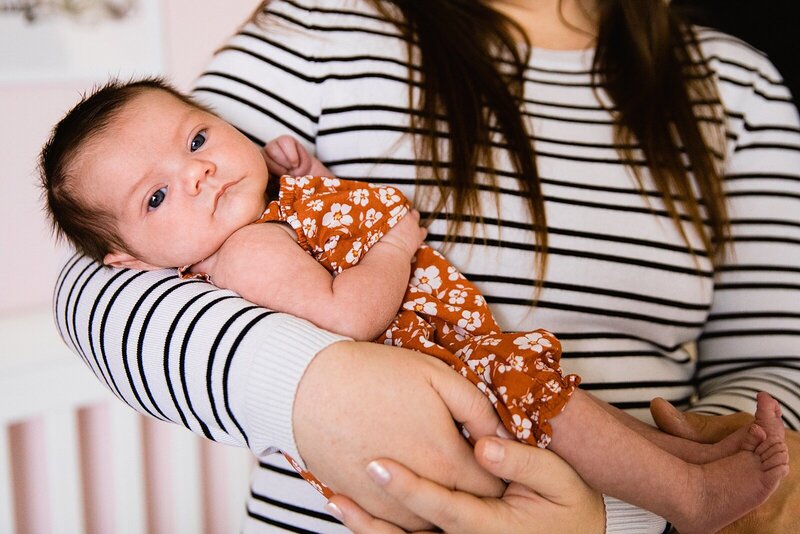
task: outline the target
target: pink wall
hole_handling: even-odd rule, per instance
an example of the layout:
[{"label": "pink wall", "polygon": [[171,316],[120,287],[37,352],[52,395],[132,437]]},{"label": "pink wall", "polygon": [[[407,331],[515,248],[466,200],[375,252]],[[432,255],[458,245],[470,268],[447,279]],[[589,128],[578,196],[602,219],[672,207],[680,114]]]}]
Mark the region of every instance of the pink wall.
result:
[{"label": "pink wall", "polygon": [[[94,82],[86,80],[73,80],[67,82],[0,84],[0,160],[3,170],[0,188],[0,318],[49,306],[53,283],[67,251],[65,247],[56,245],[51,237],[41,207],[36,172],[36,157],[52,126],[85,89],[90,88]],[[161,0],[165,72],[180,89],[188,89],[216,48],[258,4],[258,0]],[[38,533],[47,532],[46,517],[36,511],[27,510],[25,506],[41,500],[35,493],[35,481],[42,480],[42,462],[33,461],[42,454],[36,447],[42,443],[40,425],[34,421],[14,426],[12,437],[12,464],[15,470],[17,516],[29,518],[22,525],[22,532]],[[100,474],[108,471],[94,454],[93,470],[83,474],[93,488],[86,497],[99,505],[86,514],[88,532],[108,532],[109,519],[102,502],[108,485]],[[164,502],[170,498],[157,493],[166,491],[149,476],[149,532],[169,532],[169,512],[153,506],[153,502]],[[214,458],[220,454],[219,446],[209,442],[202,445],[204,463],[202,469],[207,493],[219,487],[223,477],[214,467]],[[83,413],[82,440],[88,452],[104,427],[100,421],[104,413],[103,408],[92,408]],[[205,533],[226,532],[215,507],[207,510],[205,521]],[[154,447],[148,466],[169,460]],[[223,502],[222,498],[206,494],[206,503]],[[148,435],[155,436],[163,429],[155,428]]]},{"label": "pink wall", "polygon": [[[0,85],[0,159],[4,173],[0,181],[0,296],[0,315],[47,306],[50,300],[52,284],[66,250],[54,244],[40,209],[39,191],[36,186],[36,157],[52,126],[85,89],[90,88],[93,82],[80,79],[71,82],[15,84]],[[181,89],[187,89],[196,75],[200,72],[213,51],[258,4],[258,0],[230,0],[223,2],[216,0],[161,0],[166,73]]]}]

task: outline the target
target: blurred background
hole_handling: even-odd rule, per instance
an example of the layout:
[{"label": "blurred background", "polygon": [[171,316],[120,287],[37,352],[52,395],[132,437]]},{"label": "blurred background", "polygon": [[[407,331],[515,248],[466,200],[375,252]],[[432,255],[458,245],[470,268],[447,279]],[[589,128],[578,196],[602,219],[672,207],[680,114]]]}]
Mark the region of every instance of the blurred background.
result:
[{"label": "blurred background", "polygon": [[54,243],[41,208],[35,160],[54,123],[77,101],[83,92],[113,76],[156,74],[168,76],[180,90],[188,90],[215,50],[259,4],[255,0],[0,0],[0,281],[0,534],[143,533],[184,534],[237,532],[243,515],[251,458],[246,450],[219,446],[176,427],[146,420],[111,397],[74,354],[67,351],[57,336],[50,313],[51,289],[68,250]]}]

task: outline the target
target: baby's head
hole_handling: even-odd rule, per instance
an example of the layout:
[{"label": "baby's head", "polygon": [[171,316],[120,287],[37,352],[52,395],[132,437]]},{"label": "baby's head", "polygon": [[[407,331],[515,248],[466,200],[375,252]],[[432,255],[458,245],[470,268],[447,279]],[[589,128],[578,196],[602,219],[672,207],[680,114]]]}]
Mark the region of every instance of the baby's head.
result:
[{"label": "baby's head", "polygon": [[149,78],[127,83],[112,81],[82,99],[55,127],[40,156],[41,179],[49,215],[56,234],[69,240],[77,250],[108,265],[146,269],[181,266],[198,262],[213,254],[231,234],[259,217],[265,208],[265,191],[268,175],[261,149],[225,121],[159,79]]}]

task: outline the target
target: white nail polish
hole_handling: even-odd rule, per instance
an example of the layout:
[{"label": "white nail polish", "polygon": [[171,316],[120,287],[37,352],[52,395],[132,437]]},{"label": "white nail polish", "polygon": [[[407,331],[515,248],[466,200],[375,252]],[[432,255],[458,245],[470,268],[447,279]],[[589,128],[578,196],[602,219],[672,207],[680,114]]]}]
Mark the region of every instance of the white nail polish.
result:
[{"label": "white nail polish", "polygon": [[324,507],[327,512],[339,521],[343,521],[343,514],[339,508],[336,504],[332,502],[328,502]]},{"label": "white nail polish", "polygon": [[384,467],[377,461],[371,461],[367,466],[367,471],[370,476],[376,483],[380,485],[384,485],[388,484],[391,479],[391,476],[388,470]]}]

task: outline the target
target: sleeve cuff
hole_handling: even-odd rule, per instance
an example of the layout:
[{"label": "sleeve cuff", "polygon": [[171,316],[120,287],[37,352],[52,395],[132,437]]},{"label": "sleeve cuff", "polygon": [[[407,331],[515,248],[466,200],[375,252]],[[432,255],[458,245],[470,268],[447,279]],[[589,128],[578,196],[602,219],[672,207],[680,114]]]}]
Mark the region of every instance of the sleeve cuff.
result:
[{"label": "sleeve cuff", "polygon": [[664,519],[648,511],[612,497],[603,495],[606,514],[606,534],[613,534],[622,533],[629,534],[660,534],[665,531],[667,524]]},{"label": "sleeve cuff", "polygon": [[321,329],[309,322],[289,315],[277,313],[270,317],[269,335],[259,340],[261,346],[253,348],[254,353],[247,382],[245,403],[249,429],[249,447],[257,457],[279,452],[289,455],[305,468],[296,446],[292,425],[293,405],[299,383],[308,365],[319,352],[334,343],[351,339]]}]

